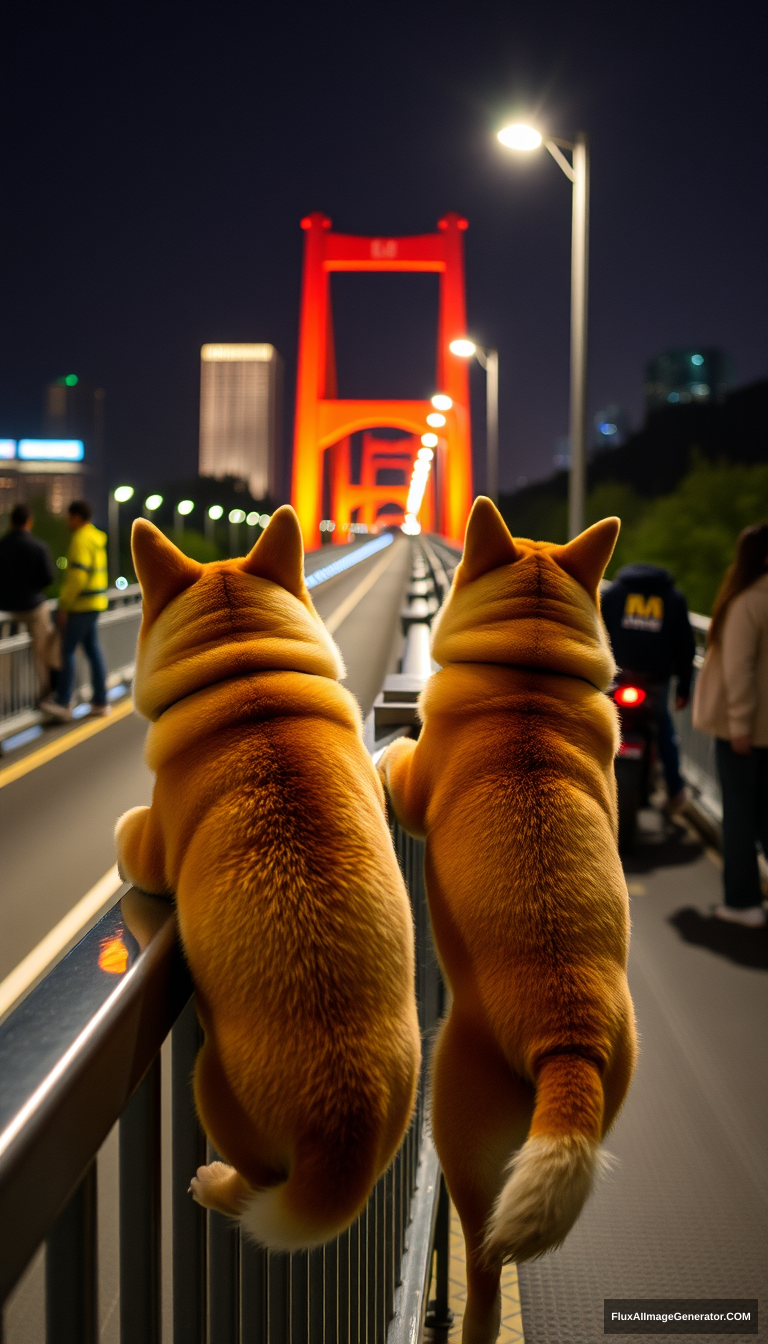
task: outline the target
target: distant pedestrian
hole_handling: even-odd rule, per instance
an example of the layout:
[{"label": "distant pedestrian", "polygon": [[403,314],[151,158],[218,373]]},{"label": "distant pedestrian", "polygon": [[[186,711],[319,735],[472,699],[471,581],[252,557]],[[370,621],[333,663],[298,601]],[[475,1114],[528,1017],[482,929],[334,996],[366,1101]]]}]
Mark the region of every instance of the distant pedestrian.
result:
[{"label": "distant pedestrian", "polygon": [[54,581],[55,573],[47,545],[32,535],[33,517],[27,504],[16,504],[11,514],[11,528],[0,541],[0,609],[8,611],[16,622],[25,625],[31,638],[38,684],[37,699],[48,694],[51,686],[52,670],[58,663],[56,636],[44,592]]},{"label": "distant pedestrian", "polygon": [[57,622],[62,638],[62,669],[58,677],[55,695],[42,702],[41,708],[57,719],[68,721],[71,717],[70,706],[75,680],[75,656],[78,645],[82,645],[91,667],[92,690],[91,713],[102,717],[110,712],[106,697],[106,670],[103,654],[98,641],[98,613],[108,608],[107,535],[91,523],[92,511],[89,502],[78,500],[70,504],[67,517],[68,526],[72,535],[67,557],[66,575],[59,596]]},{"label": "distant pedestrian", "polygon": [[762,899],[757,844],[768,858],[768,524],[764,523],[744,529],[737,540],[735,556],[715,599],[705,661],[696,686],[693,710],[693,726],[716,737],[716,758],[722,793],[724,904],[714,909],[716,917],[752,927],[763,927],[767,921]]},{"label": "distant pedestrian", "polygon": [[676,588],[673,576],[665,569],[651,564],[637,563],[622,567],[601,599],[602,613],[617,664],[621,670],[639,678],[649,689],[656,719],[657,744],[666,782],[670,811],[677,811],[686,800],[685,784],[681,774],[677,739],[668,706],[671,678],[676,678],[675,707],[681,711],[689,701],[695,651],[695,640],[684,595]]}]

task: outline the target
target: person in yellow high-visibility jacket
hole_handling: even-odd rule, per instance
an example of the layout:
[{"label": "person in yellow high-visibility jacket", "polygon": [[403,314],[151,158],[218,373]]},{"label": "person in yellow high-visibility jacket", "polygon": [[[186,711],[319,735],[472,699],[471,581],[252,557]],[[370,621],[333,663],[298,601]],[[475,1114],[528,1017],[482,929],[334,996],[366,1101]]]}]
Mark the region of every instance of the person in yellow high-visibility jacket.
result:
[{"label": "person in yellow high-visibility jacket", "polygon": [[62,667],[57,680],[56,694],[41,702],[41,709],[58,719],[66,721],[72,718],[69,707],[74,687],[76,648],[81,644],[91,667],[92,691],[91,714],[101,716],[109,713],[106,695],[106,668],[103,654],[98,641],[98,613],[108,608],[107,535],[91,523],[92,511],[89,502],[78,500],[70,503],[66,522],[72,535],[67,557],[66,575],[59,596],[57,623],[62,637]]}]

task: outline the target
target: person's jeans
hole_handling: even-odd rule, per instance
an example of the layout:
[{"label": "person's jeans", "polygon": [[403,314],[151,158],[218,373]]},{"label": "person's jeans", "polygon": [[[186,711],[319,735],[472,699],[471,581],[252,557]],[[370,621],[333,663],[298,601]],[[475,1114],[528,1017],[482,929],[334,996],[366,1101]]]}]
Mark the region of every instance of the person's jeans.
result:
[{"label": "person's jeans", "polygon": [[747,908],[761,905],[762,899],[757,850],[757,841],[768,858],[768,747],[753,748],[747,756],[735,752],[727,739],[716,738],[716,758],[722,793],[723,813],[723,868],[725,905],[737,908]]},{"label": "person's jeans", "polygon": [[680,771],[678,740],[668,706],[669,698],[669,682],[655,684],[652,689],[656,701],[655,710],[657,733],[657,746],[670,799],[678,796],[684,789],[685,783]]},{"label": "person's jeans", "polygon": [[92,703],[97,706],[106,705],[106,669],[103,654],[98,641],[97,624],[98,612],[70,612],[67,616],[67,622],[62,637],[62,668],[57,682],[56,701],[67,709],[73,693],[75,677],[75,657],[77,646],[81,644],[90,664],[93,696]]}]

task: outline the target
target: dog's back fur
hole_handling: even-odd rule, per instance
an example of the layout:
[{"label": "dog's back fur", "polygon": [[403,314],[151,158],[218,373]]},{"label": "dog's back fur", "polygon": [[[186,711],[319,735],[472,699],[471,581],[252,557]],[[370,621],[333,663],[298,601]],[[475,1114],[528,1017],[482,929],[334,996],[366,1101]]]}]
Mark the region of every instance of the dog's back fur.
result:
[{"label": "dog's back fur", "polygon": [[615,670],[596,602],[597,587],[619,531],[617,519],[600,523],[565,548],[513,539],[491,501],[479,499],[470,517],[463,559],[433,634],[433,655],[441,666],[421,697],[422,732],[418,742],[395,742],[379,765],[399,820],[427,843],[427,889],[438,952],[452,991],[452,1008],[436,1048],[433,1084],[433,1121],[437,1148],[468,1239],[470,1297],[464,1340],[493,1340],[499,1267],[503,1259],[523,1260],[559,1244],[577,1217],[600,1163],[599,1143],[627,1090],[635,1055],[633,1018],[625,974],[629,928],[627,892],[617,851],[614,758],[619,736],[614,706],[605,694]]},{"label": "dog's back fur", "polygon": [[420,1051],[413,985],[413,939],[410,909],[387,827],[383,791],[362,741],[360,708],[336,680],[344,673],[340,655],[315,612],[304,584],[300,530],[293,510],[279,509],[247,559],[202,566],[186,559],[146,521],[134,524],[133,549],[145,601],[136,672],[136,706],[151,722],[146,758],[157,779],[151,808],[133,809],[117,826],[122,875],[148,891],[175,895],[183,945],[193,976],[206,1039],[195,1072],[198,1113],[213,1144],[231,1165],[201,1168],[191,1187],[201,1203],[240,1216],[244,1227],[261,1243],[284,1250],[314,1245],[341,1231],[356,1215],[399,1144],[412,1110]]}]

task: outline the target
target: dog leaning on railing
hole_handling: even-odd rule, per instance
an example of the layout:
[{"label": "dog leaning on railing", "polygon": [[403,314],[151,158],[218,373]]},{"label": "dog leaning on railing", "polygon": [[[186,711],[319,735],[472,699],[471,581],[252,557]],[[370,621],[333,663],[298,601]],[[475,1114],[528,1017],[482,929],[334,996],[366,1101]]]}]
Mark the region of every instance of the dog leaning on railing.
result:
[{"label": "dog leaning on railing", "polygon": [[133,555],[145,600],[134,681],[136,708],[151,721],[146,760],[157,777],[151,806],[127,812],[116,827],[122,877],[149,892],[175,896],[182,943],[193,975],[205,1038],[195,1069],[195,1096],[200,1119],[216,1150],[228,1159],[199,1169],[190,1186],[197,1202],[235,1217],[255,1240],[274,1249],[293,1250],[323,1243],[350,1225],[399,1146],[412,1112],[421,1056],[414,988],[413,929],[410,907],[387,826],[384,792],[363,743],[359,706],[337,681],[344,674],[341,656],[317,614],[304,584],[301,534],[295,513],[287,506],[278,510],[247,558],[202,565],[188,559],[145,519],[133,524]]},{"label": "dog leaning on railing", "polygon": [[432,1114],[435,1143],[467,1242],[468,1299],[463,1328],[465,1344],[490,1344],[499,1331],[501,1263],[537,1256],[561,1243],[578,1216],[601,1164],[600,1142],[622,1103],[633,1072],[636,1050],[633,1012],[626,977],[629,930],[628,897],[617,848],[617,818],[613,761],[619,737],[615,706],[605,694],[616,670],[597,606],[597,588],[619,532],[618,519],[605,519],[565,546],[514,540],[491,501],[480,498],[469,519],[463,557],[433,632],[432,653],[440,667],[420,697],[421,737],[392,743],[379,763],[398,821],[412,834],[426,838],[426,882],[435,942],[453,998],[434,1050]]}]

